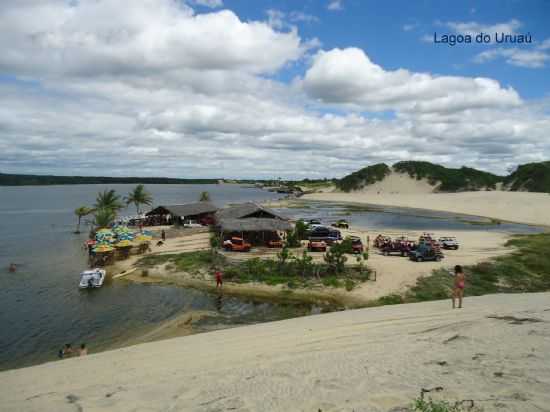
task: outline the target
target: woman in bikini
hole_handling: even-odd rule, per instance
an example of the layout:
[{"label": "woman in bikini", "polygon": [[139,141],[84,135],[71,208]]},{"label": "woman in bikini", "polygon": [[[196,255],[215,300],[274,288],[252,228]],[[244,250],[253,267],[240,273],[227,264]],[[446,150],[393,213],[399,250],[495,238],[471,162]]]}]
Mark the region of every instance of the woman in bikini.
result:
[{"label": "woman in bikini", "polygon": [[461,266],[457,264],[454,269],[455,273],[452,300],[452,306],[453,310],[456,307],[455,304],[456,299],[458,299],[458,308],[462,308],[462,303],[464,294],[465,282],[465,275]]}]

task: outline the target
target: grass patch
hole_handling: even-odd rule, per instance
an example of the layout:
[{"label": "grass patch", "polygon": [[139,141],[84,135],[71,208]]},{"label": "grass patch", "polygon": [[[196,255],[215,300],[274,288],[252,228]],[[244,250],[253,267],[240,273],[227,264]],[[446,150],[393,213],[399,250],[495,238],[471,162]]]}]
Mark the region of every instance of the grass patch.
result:
[{"label": "grass patch", "polygon": [[184,271],[194,271],[202,268],[209,267],[214,263],[214,259],[213,254],[209,251],[196,251],[194,252],[190,252],[175,254],[152,255],[146,256],[139,260],[137,264],[142,267],[151,267],[167,263],[171,263],[168,266],[172,269]]},{"label": "grass patch", "polygon": [[[511,246],[516,249],[512,253],[494,258],[489,261],[470,266],[464,268],[466,276],[466,295],[471,296],[477,296],[498,293],[511,293],[540,292],[550,290],[550,233],[527,235],[517,235],[507,242],[506,246]],[[450,298],[453,284],[453,278],[446,269],[434,270],[431,275],[418,279],[416,284],[398,302],[395,295],[386,296],[377,300],[378,304],[418,302]]]}]

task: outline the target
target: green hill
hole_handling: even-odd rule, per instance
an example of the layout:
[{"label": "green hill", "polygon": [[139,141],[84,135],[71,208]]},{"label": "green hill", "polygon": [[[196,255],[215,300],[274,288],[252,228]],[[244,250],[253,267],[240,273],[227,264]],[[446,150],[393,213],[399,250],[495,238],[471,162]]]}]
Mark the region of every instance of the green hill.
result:
[{"label": "green hill", "polygon": [[512,173],[504,179],[504,184],[510,191],[525,191],[550,193],[550,161],[544,161],[546,162],[530,163],[521,165]]},{"label": "green hill", "polygon": [[449,168],[428,162],[418,161],[404,161],[393,164],[393,169],[397,172],[406,173],[410,176],[419,180],[425,178],[431,185],[437,185],[437,191],[444,192],[451,192],[477,190],[496,189],[496,184],[503,181],[503,177],[498,176],[493,174],[464,166],[458,169]]},{"label": "green hill", "polygon": [[341,190],[347,192],[355,190],[358,190],[367,185],[375,183],[384,179],[392,170],[384,163],[381,163],[366,167],[350,174],[341,179],[336,182],[336,187]]}]

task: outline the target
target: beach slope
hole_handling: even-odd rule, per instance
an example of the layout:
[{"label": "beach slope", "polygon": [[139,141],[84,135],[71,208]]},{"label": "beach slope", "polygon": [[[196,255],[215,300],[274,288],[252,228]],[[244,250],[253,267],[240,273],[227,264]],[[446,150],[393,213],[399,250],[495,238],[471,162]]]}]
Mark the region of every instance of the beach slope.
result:
[{"label": "beach slope", "polygon": [[550,293],[495,295],[465,299],[465,309],[450,310],[450,301],[441,301],[346,311],[236,328],[134,346],[84,357],[51,362],[43,365],[0,373],[0,398],[3,411],[154,411],[226,411],[403,411],[424,388],[442,387],[435,396],[453,401],[471,399],[486,411],[498,410],[517,411],[545,410],[550,403]]}]

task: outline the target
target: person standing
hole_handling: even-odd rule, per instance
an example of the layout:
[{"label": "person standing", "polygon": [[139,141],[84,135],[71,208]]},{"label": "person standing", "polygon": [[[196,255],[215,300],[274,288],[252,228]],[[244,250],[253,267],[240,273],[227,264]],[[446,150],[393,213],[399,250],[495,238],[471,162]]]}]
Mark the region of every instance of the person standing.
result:
[{"label": "person standing", "polygon": [[216,288],[220,287],[220,289],[223,285],[223,275],[221,271],[219,270],[218,269],[215,273],[216,283]]},{"label": "person standing", "polygon": [[82,343],[80,346],[79,352],[79,356],[86,356],[88,353],[87,348],[85,343]]},{"label": "person standing", "polygon": [[166,234],[164,228],[161,232],[161,237],[163,242],[165,242],[166,238]]},{"label": "person standing", "polygon": [[454,269],[454,283],[452,301],[452,309],[456,308],[456,301],[458,298],[458,308],[462,308],[462,303],[464,295],[465,283],[465,275],[462,266],[456,265]]}]

